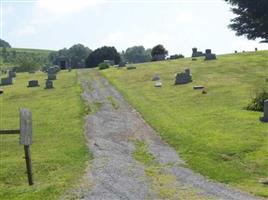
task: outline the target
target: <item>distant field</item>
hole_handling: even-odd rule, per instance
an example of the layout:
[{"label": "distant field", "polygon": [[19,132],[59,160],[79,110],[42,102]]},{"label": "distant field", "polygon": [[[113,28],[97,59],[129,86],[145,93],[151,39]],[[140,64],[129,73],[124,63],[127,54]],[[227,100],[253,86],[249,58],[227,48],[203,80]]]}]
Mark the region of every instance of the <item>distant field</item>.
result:
[{"label": "distant field", "polygon": [[[48,50],[38,49],[34,49],[20,48],[7,48],[6,47],[7,51],[12,51],[14,50],[18,52],[22,52],[35,53],[39,53],[50,54],[48,53],[53,52],[53,50]],[[0,47],[0,52],[2,49],[2,47]]]},{"label": "distant field", "polygon": [[42,65],[48,62],[48,57],[51,52],[54,52],[50,50],[35,49],[17,48],[6,48],[7,54],[8,54],[6,59],[7,60],[3,59],[3,54],[2,49],[4,49],[0,47],[0,69],[5,69],[11,67],[17,66],[19,64],[17,60],[18,60],[18,57],[23,58],[21,57],[26,57],[34,59],[35,61],[41,65]]},{"label": "distant field", "polygon": [[[58,76],[58,80],[54,81],[55,89],[49,90],[44,89],[46,74],[42,73],[33,74],[23,73],[18,73],[15,84],[11,86],[4,87],[4,94],[0,96],[0,129],[15,129],[19,127],[19,108],[23,107],[31,109],[33,116],[33,144],[31,149],[33,165],[33,173],[35,185],[31,187],[28,186],[26,174],[23,147],[18,144],[18,136],[10,135],[8,136],[0,135],[0,199],[15,199],[26,200],[49,199],[47,200],[57,199],[68,189],[76,184],[83,172],[90,157],[86,145],[83,128],[84,126],[84,109],[80,94],[81,90],[76,79],[76,71],[69,72],[60,72]],[[41,86],[38,88],[27,88],[28,81],[32,79],[39,80]]]},{"label": "distant field", "polygon": [[[109,79],[122,93],[127,100],[143,115],[144,119],[156,129],[165,141],[175,148],[191,168],[210,178],[242,189],[256,195],[268,197],[267,187],[259,183],[259,178],[268,178],[268,124],[259,122],[259,118],[263,113],[248,111],[244,109],[251,100],[257,88],[268,86],[264,79],[268,76],[268,51],[254,52],[219,56],[218,60],[206,62],[200,57],[197,62],[187,59],[139,64],[136,70],[117,69],[113,68],[102,71],[103,75]],[[182,85],[174,86],[175,74],[184,70],[186,68],[190,68],[193,75],[193,83]],[[154,74],[160,74],[161,80],[163,84],[162,88],[156,88],[151,80]],[[204,85],[208,91],[206,95],[192,89],[194,85]]]}]

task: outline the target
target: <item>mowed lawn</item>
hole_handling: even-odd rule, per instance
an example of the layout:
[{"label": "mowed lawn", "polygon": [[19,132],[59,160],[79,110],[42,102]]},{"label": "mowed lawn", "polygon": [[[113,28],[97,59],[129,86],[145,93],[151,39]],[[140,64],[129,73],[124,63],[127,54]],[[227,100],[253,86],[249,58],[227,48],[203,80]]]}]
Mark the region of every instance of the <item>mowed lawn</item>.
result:
[{"label": "mowed lawn", "polygon": [[[200,57],[196,62],[188,59],[139,64],[136,70],[131,70],[111,68],[102,72],[122,93],[127,100],[143,115],[144,119],[156,129],[165,141],[174,147],[192,169],[212,179],[231,185],[260,196],[268,196],[268,187],[258,182],[262,178],[268,178],[268,123],[261,123],[258,118],[264,114],[257,112],[252,112],[244,109],[254,96],[256,89],[268,85],[265,80],[268,75],[268,51],[259,51],[240,54],[219,56],[217,61],[204,61]],[[176,72],[183,72],[185,68],[190,68],[193,76],[193,83],[174,86]],[[160,74],[161,80],[163,84],[162,88],[156,88],[151,80],[154,74]],[[193,85],[204,85],[207,89],[208,94],[202,94],[200,90],[193,90]]]},{"label": "mowed lawn", "polygon": [[[33,168],[34,186],[28,186],[25,165],[23,146],[19,146],[19,136],[15,135],[0,135],[0,199],[23,199],[28,200],[35,199],[57,199],[67,190],[76,184],[83,173],[90,156],[87,149],[84,134],[84,122],[83,118],[84,112],[83,103],[80,97],[81,90],[77,82],[75,70],[69,73],[63,71],[58,74],[57,79],[54,83],[55,89],[49,90],[44,90],[45,80],[48,76],[43,73],[30,74],[26,73],[17,73],[17,77],[14,85],[4,87],[4,94],[0,95],[0,129],[17,129],[19,126],[19,108],[28,108],[32,111],[33,125],[33,143],[31,147],[31,151]],[[28,81],[33,79],[39,80],[41,86],[37,88],[27,88]]]}]

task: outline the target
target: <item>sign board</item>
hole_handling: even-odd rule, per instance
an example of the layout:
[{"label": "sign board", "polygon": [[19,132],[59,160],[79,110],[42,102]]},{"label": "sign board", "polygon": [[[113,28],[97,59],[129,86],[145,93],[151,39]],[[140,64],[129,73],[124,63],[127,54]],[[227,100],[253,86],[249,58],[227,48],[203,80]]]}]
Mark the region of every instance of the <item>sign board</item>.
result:
[{"label": "sign board", "polygon": [[27,146],[32,144],[32,114],[30,110],[26,109],[20,109],[20,143],[21,145],[25,145]]}]

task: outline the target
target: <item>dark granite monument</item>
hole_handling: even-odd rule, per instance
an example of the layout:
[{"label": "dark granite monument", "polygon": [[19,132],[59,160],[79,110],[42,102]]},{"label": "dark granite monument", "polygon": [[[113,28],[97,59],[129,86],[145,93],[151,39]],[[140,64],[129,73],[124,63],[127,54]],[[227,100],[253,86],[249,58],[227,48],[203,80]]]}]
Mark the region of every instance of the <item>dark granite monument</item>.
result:
[{"label": "dark granite monument", "polygon": [[181,73],[178,73],[176,76],[175,85],[184,84],[186,84],[192,82],[192,76],[190,72],[190,69],[185,69],[185,72]]},{"label": "dark granite monument", "polygon": [[38,80],[30,80],[28,83],[28,87],[39,87],[40,86]]}]

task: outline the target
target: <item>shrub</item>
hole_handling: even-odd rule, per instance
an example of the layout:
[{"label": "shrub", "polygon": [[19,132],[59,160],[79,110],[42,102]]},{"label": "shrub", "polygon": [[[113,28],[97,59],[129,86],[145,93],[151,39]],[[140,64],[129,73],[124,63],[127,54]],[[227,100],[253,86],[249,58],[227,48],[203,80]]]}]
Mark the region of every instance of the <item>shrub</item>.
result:
[{"label": "shrub", "polygon": [[100,63],[98,66],[99,70],[109,69],[107,68],[109,68],[109,64],[107,63]]},{"label": "shrub", "polygon": [[17,68],[17,72],[23,72],[38,71],[40,69],[40,65],[32,59],[30,58],[24,58],[20,60],[19,65]]},{"label": "shrub", "polygon": [[261,90],[256,92],[256,96],[252,99],[251,103],[246,107],[247,110],[258,111],[264,111],[264,102],[267,98],[268,100],[268,90],[264,88],[264,89]]}]

